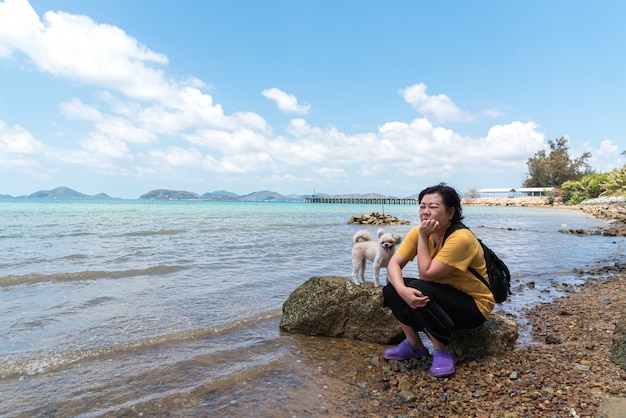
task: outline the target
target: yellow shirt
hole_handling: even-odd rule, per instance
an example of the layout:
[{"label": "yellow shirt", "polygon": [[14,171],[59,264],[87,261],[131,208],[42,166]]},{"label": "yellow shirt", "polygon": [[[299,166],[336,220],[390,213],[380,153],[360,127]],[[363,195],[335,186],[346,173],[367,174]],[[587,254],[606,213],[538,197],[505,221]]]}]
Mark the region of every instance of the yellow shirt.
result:
[{"label": "yellow shirt", "polygon": [[[491,292],[468,268],[471,267],[479,273],[487,282],[489,281],[482,247],[470,229],[463,228],[455,231],[449,235],[442,248],[440,241],[436,247],[431,236],[429,240],[429,251],[432,258],[442,263],[456,268],[453,272],[437,281],[437,283],[450,285],[457,289],[470,295],[485,318],[489,316],[495,305],[495,300]],[[397,252],[403,259],[411,261],[416,257],[419,232],[419,225],[410,230]]]}]

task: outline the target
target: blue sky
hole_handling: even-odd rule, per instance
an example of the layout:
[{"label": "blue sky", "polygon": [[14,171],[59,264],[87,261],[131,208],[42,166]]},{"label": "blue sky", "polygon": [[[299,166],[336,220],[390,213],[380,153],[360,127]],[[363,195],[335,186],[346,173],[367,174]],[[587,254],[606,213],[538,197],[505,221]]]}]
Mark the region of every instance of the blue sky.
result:
[{"label": "blue sky", "polygon": [[106,193],[114,197],[135,198],[152,189],[163,188],[203,193],[222,189],[241,194],[268,189],[285,195],[319,193],[377,193],[396,196],[411,196],[427,186],[444,181],[463,192],[473,188],[520,187],[527,174],[527,160],[553,140],[566,135],[572,157],[590,151],[592,168],[603,173],[624,165],[626,98],[626,1],[368,1],[288,1],[38,0],[0,0],[0,194],[19,196],[64,185],[86,194]]}]

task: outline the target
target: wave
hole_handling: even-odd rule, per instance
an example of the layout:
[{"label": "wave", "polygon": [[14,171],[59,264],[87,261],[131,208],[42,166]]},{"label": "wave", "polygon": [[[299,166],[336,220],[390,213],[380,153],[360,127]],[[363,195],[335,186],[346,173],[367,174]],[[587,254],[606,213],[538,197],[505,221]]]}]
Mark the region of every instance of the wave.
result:
[{"label": "wave", "polygon": [[184,229],[172,229],[171,230],[167,230],[145,231],[141,231],[131,232],[123,234],[125,236],[142,236],[165,235],[175,235],[185,233],[188,231]]},{"label": "wave", "polygon": [[72,254],[62,257],[61,258],[61,259],[66,260],[75,260],[86,259],[90,258],[86,255],[82,254]]},{"label": "wave", "polygon": [[117,271],[86,271],[66,273],[39,274],[11,275],[5,276],[0,278],[0,287],[8,287],[30,283],[37,283],[51,281],[74,281],[95,279],[108,278],[112,278],[116,279],[144,275],[153,275],[173,273],[184,269],[187,267],[179,266],[158,265],[144,269],[133,269]]},{"label": "wave", "polygon": [[26,375],[30,376],[43,374],[67,367],[79,362],[91,360],[102,357],[125,353],[134,352],[178,342],[197,340],[219,336],[228,333],[236,333],[257,323],[274,320],[282,315],[282,310],[272,310],[252,317],[205,329],[189,330],[159,336],[151,337],[113,346],[93,348],[80,350],[43,354],[32,358],[20,359],[12,359],[6,356],[0,364],[0,377],[17,377]]}]

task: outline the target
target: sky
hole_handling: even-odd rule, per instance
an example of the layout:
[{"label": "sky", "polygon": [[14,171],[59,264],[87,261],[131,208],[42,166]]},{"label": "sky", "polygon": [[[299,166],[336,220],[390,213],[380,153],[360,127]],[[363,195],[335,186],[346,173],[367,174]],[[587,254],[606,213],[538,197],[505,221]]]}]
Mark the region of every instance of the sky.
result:
[{"label": "sky", "polygon": [[266,189],[285,195],[373,193],[402,197],[413,195],[429,185],[445,182],[462,192],[484,188],[521,187],[528,174],[527,160],[559,137],[566,137],[572,159],[590,151],[589,165],[600,173],[624,166],[626,101],[626,1],[535,0],[519,1],[317,0],[185,0],[5,0],[0,2],[0,194],[21,196],[62,186],[90,195],[101,193],[132,200],[153,189],[185,190],[199,194],[223,189],[241,195]]}]

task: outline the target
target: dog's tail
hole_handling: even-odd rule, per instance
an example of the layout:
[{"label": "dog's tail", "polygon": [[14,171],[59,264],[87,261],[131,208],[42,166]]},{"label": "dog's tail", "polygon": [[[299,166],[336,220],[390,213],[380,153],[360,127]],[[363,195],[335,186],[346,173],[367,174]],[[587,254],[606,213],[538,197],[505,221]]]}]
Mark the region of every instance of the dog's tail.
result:
[{"label": "dog's tail", "polygon": [[353,239],[354,243],[356,243],[360,241],[372,241],[373,239],[369,231],[365,230],[360,230],[354,235]]}]

